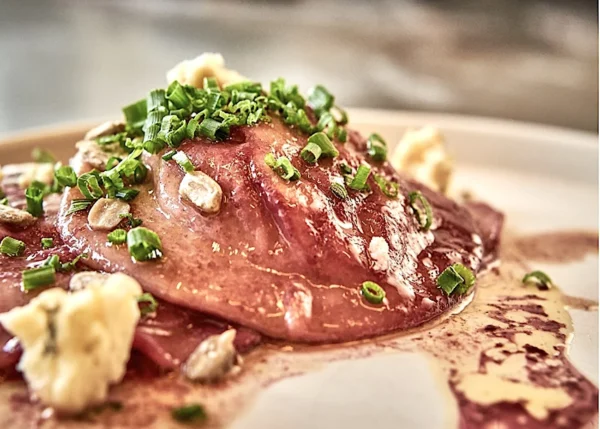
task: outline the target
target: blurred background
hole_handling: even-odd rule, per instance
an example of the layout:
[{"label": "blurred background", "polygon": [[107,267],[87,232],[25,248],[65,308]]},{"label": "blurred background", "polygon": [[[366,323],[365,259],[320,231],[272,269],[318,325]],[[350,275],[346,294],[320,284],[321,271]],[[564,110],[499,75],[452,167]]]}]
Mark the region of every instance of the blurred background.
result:
[{"label": "blurred background", "polygon": [[598,131],[598,2],[590,0],[440,0],[436,1],[382,0],[272,0],[250,1],[216,0],[0,0],[0,133],[73,120],[119,116],[121,106],[144,96],[150,88],[165,85],[165,71],[179,61],[207,51],[223,53],[229,66],[263,83],[282,75],[305,90],[318,82],[327,86],[344,106],[448,112],[507,118]]}]

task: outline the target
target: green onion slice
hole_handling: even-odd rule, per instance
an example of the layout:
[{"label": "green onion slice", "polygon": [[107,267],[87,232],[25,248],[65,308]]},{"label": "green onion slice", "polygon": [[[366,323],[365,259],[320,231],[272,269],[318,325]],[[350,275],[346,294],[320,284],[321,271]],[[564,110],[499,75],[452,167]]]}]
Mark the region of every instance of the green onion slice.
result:
[{"label": "green onion slice", "polygon": [[87,258],[88,257],[87,253],[83,253],[74,258],[72,261],[67,262],[60,265],[60,271],[70,271],[74,269],[79,261],[83,258]]},{"label": "green onion slice", "polygon": [[172,159],[173,157],[177,152],[178,151],[172,150],[167,152],[162,156],[162,158],[163,160],[168,161]]},{"label": "green onion slice", "polygon": [[141,295],[137,298],[137,303],[142,304],[140,307],[140,312],[142,316],[156,312],[158,307],[158,303],[152,294],[146,292]]},{"label": "green onion slice", "polygon": [[5,236],[0,243],[0,253],[5,255],[14,257],[21,256],[25,250],[26,246],[24,242],[13,238],[9,236]]},{"label": "green onion slice", "polygon": [[127,244],[130,255],[137,261],[147,261],[162,258],[162,246],[160,238],[155,232],[143,227],[137,227],[130,230],[127,234]]},{"label": "green onion slice", "polygon": [[319,118],[323,112],[327,112],[333,107],[334,103],[334,98],[331,94],[325,87],[321,85],[317,85],[309,91],[307,99],[309,104]]},{"label": "green onion slice", "polygon": [[77,180],[77,185],[79,189],[86,199],[96,200],[103,196],[103,192],[100,186],[101,178],[99,174],[96,170],[92,170],[91,172],[85,173],[80,176]]},{"label": "green onion slice", "polygon": [[300,173],[291,163],[289,159],[283,156],[276,159],[273,154],[269,153],[264,158],[266,164],[278,174],[282,179],[292,181],[297,180],[301,177]]},{"label": "green onion slice", "polygon": [[396,182],[389,181],[382,176],[374,174],[374,179],[377,184],[381,190],[387,197],[392,198],[397,198],[399,191],[399,186]]},{"label": "green onion slice", "polygon": [[74,187],[77,183],[77,177],[72,167],[68,166],[61,166],[55,170],[54,175],[56,182],[62,186]]},{"label": "green onion slice", "polygon": [[348,185],[352,189],[359,191],[363,191],[368,189],[367,181],[369,177],[371,172],[371,167],[364,165],[359,165],[356,175],[352,179]]},{"label": "green onion slice", "polygon": [[69,215],[76,212],[80,211],[85,210],[91,205],[93,204],[95,200],[93,199],[73,199],[71,202],[70,206],[66,214]]},{"label": "green onion slice", "polygon": [[437,280],[438,288],[442,289],[447,295],[451,295],[453,293],[460,295],[467,293],[475,283],[475,277],[472,271],[465,266],[459,263],[455,263],[448,267],[438,276]]},{"label": "green onion slice", "polygon": [[370,281],[366,281],[362,283],[361,289],[361,293],[364,298],[369,302],[373,304],[380,304],[384,299],[386,295],[385,290],[380,286],[376,283]]},{"label": "green onion slice", "polygon": [[376,161],[381,162],[386,160],[387,156],[387,144],[379,134],[374,133],[369,136],[367,143],[367,153]]},{"label": "green onion slice", "polygon": [[331,183],[330,188],[333,194],[337,197],[342,200],[346,199],[348,197],[348,193],[344,185],[340,183],[336,182],[332,182],[334,183]]},{"label": "green onion slice", "polygon": [[117,229],[107,234],[107,238],[109,242],[116,245],[125,243],[127,240],[127,233],[125,230],[121,229]]},{"label": "green onion slice", "polygon": [[186,173],[194,171],[194,167],[193,165],[187,156],[184,152],[179,151],[173,155],[172,159],[176,161],[179,165]]},{"label": "green onion slice", "polygon": [[311,142],[304,147],[300,153],[300,156],[308,163],[313,164],[317,162],[320,157],[322,153],[321,147],[316,144]]},{"label": "green onion slice", "polygon": [[532,283],[536,283],[543,288],[548,289],[553,285],[551,278],[545,273],[541,271],[537,270],[526,274],[523,278],[522,281],[523,284]]},{"label": "green onion slice", "polygon": [[54,245],[53,238],[42,238],[41,240],[41,244],[43,249],[48,249],[53,247]]},{"label": "green onion slice", "polygon": [[410,205],[416,217],[418,222],[421,229],[426,231],[431,227],[433,218],[432,210],[431,206],[426,198],[425,198],[420,191],[414,191],[410,192],[408,196]]},{"label": "green onion slice", "polygon": [[44,190],[35,184],[32,184],[26,189],[25,194],[27,207],[27,211],[34,217],[39,217],[43,215],[43,199],[45,194]]},{"label": "green onion slice", "polygon": [[53,154],[47,150],[36,147],[32,151],[31,155],[34,162],[41,163],[52,163],[52,164],[56,163],[56,160]]},{"label": "green onion slice", "polygon": [[136,218],[130,213],[126,213],[128,214],[122,214],[118,215],[123,219],[126,219],[129,224],[132,228],[135,228],[139,226],[143,223],[142,219]]},{"label": "green onion slice", "polygon": [[132,127],[137,128],[142,126],[146,118],[147,114],[147,103],[145,98],[134,103],[124,107],[122,110],[127,124]]},{"label": "green onion slice", "polygon": [[29,291],[55,283],[56,279],[54,266],[43,266],[36,268],[26,270],[22,272],[22,286],[24,291]]},{"label": "green onion slice", "polygon": [[178,408],[174,408],[171,413],[173,419],[179,422],[185,423],[196,422],[202,422],[206,420],[207,416],[205,411],[203,407],[199,404],[190,404]]}]

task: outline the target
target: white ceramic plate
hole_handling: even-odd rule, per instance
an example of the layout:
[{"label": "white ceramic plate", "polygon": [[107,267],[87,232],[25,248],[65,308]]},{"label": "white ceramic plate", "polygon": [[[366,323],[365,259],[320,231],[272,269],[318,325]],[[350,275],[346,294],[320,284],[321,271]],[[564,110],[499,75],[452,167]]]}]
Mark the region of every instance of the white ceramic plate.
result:
[{"label": "white ceramic plate", "polygon": [[[365,110],[352,110],[351,117],[353,127],[365,133],[379,132],[390,142],[397,142],[408,127],[430,124],[439,127],[445,135],[457,165],[454,189],[469,189],[479,198],[487,201],[506,214],[506,228],[518,232],[536,232],[552,230],[598,230],[598,148],[596,135],[549,127],[486,119],[429,114]],[[263,389],[247,409],[233,424],[234,429],[262,428],[334,428],[363,429],[367,427],[387,428],[444,429],[458,427],[456,409],[439,405],[446,402],[447,388],[437,381],[435,370],[423,356],[416,354],[391,353],[362,359],[333,362],[303,376],[286,378]],[[38,145],[50,148],[63,158],[73,153],[73,144],[91,124],[82,124],[49,130],[36,131],[6,138],[0,145],[0,164],[27,160],[32,147]],[[571,345],[571,359],[581,372],[598,385],[598,313],[573,310],[571,314],[575,325],[575,335]],[[583,261],[568,265],[542,266],[568,294],[598,301],[598,256],[593,254]]]}]

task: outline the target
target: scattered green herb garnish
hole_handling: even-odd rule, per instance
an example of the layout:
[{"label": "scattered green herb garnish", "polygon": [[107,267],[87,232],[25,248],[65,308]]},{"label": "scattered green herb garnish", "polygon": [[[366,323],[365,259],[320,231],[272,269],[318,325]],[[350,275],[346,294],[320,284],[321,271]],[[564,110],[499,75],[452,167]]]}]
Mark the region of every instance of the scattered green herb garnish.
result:
[{"label": "scattered green herb garnish", "polygon": [[455,263],[448,267],[438,276],[437,280],[438,288],[442,289],[447,295],[455,294],[462,295],[468,292],[474,284],[475,280],[475,276],[471,270],[465,266],[459,263]]},{"label": "scattered green herb garnish", "polygon": [[421,229],[426,231],[431,227],[433,219],[432,208],[428,201],[422,194],[420,191],[414,191],[409,193],[408,197],[410,206],[414,213]]},{"label": "scattered green herb garnish", "polygon": [[130,230],[127,234],[127,244],[130,255],[137,261],[145,261],[162,258],[162,244],[160,238],[155,232],[143,227],[137,227]]},{"label": "scattered green herb garnish", "polygon": [[199,404],[189,404],[172,410],[172,416],[176,421],[184,423],[197,423],[206,421],[207,417],[206,413],[203,407]]},{"label": "scattered green herb garnish", "polygon": [[142,316],[156,312],[158,307],[158,303],[152,294],[146,292],[141,295],[137,298],[137,302],[142,305],[140,305],[140,311]]},{"label": "scattered green herb garnish", "polygon": [[54,244],[53,242],[53,238],[42,238],[41,241],[42,249],[47,249],[52,248]]},{"label": "scattered green herb garnish", "polygon": [[22,286],[24,291],[30,291],[36,289],[40,287],[47,286],[52,284],[56,282],[55,270],[54,266],[48,265],[46,266],[42,266],[35,268],[26,270],[22,272]]},{"label": "scattered green herb garnish", "polygon": [[10,256],[14,257],[21,256],[25,250],[26,246],[24,242],[21,241],[8,236],[5,236],[0,243],[0,253]]},{"label": "scattered green herb garnish", "polygon": [[282,179],[292,181],[297,180],[301,177],[300,173],[291,163],[289,159],[283,156],[276,159],[274,155],[268,152],[264,159],[266,164],[278,174]]},{"label": "scattered green herb garnish", "polygon": [[366,281],[362,283],[361,289],[361,293],[364,298],[369,302],[373,304],[380,304],[384,299],[386,295],[385,290],[380,286],[378,284],[371,281]]},{"label": "scattered green herb garnish", "polygon": [[545,273],[541,271],[536,270],[526,274],[523,278],[522,281],[523,284],[536,283],[538,287],[548,290],[553,284],[551,278]]},{"label": "scattered green herb garnish", "polygon": [[116,245],[120,244],[124,244],[127,240],[127,233],[125,230],[121,229],[116,229],[108,234],[107,236],[107,240],[111,243]]}]

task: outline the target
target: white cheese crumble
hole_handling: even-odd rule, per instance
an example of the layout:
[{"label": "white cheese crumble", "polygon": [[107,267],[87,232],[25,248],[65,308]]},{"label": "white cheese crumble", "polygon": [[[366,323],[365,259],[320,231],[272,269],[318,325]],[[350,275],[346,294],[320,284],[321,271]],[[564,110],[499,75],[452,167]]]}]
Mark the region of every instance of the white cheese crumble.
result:
[{"label": "white cheese crumble", "polygon": [[398,170],[407,174],[416,180],[421,182],[433,189],[440,192],[446,192],[451,177],[453,165],[446,148],[443,136],[436,128],[430,127],[422,127],[424,128],[413,130],[408,130],[404,135],[394,150],[390,159],[391,164]]},{"label": "white cheese crumble", "polygon": [[199,88],[203,88],[203,81],[205,77],[215,77],[219,84],[222,86],[242,81],[250,80],[243,76],[236,71],[226,68],[224,59],[220,53],[204,53],[194,59],[182,61],[173,68],[167,72],[167,81],[170,83],[176,80],[183,85],[190,85]]},{"label": "white cheese crumble", "polygon": [[389,246],[387,242],[384,238],[379,236],[376,236],[371,239],[368,250],[373,262],[372,270],[379,271],[386,271],[389,266],[390,257],[389,252]]},{"label": "white cheese crumble", "polygon": [[136,298],[142,293],[141,287],[134,279],[123,274],[112,274],[105,281],[88,284],[82,291],[69,293],[62,289],[55,288],[44,291],[26,306],[18,307],[0,315],[0,322],[4,328],[18,338],[24,351],[17,368],[23,373],[31,391],[44,404],[64,413],[79,413],[88,406],[102,403],[106,398],[109,385],[120,382],[125,374],[126,364],[129,358],[134,331],[140,314]]},{"label": "white cheese crumble", "polygon": [[222,190],[218,183],[209,176],[200,171],[193,171],[186,173],[180,184],[179,190],[179,194],[183,197],[187,199],[195,205],[202,211],[209,214],[219,213],[222,199]]}]

